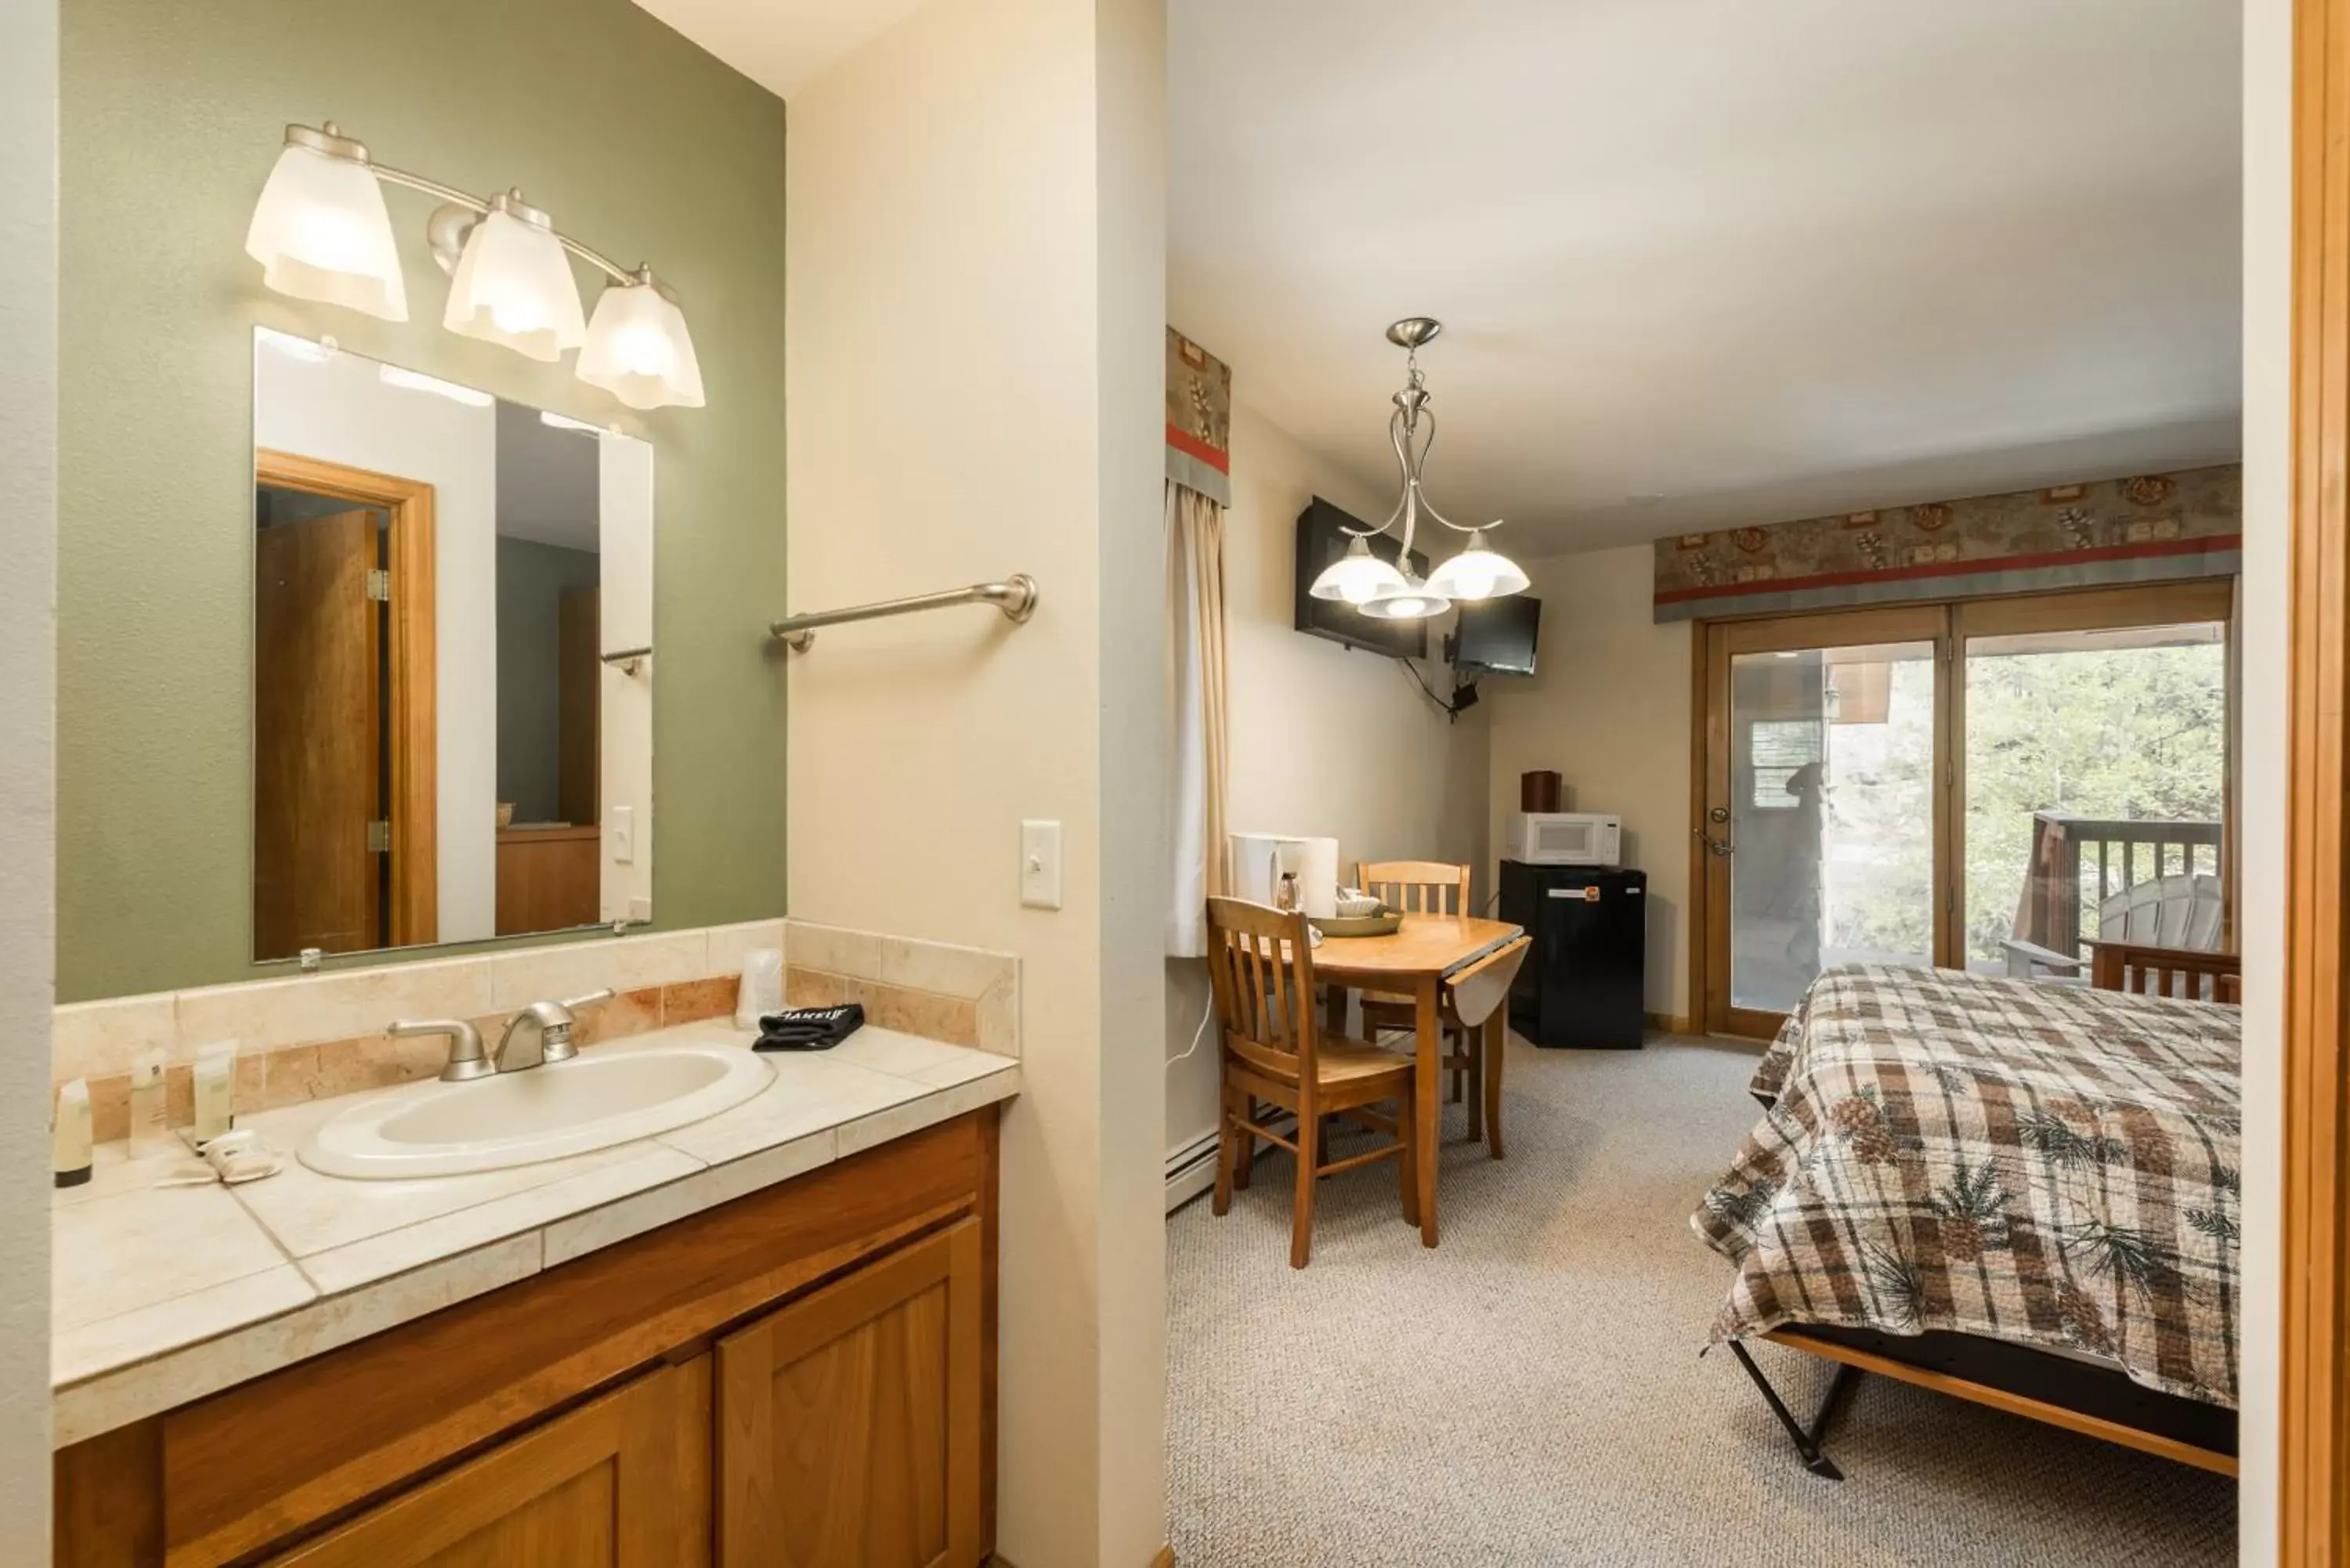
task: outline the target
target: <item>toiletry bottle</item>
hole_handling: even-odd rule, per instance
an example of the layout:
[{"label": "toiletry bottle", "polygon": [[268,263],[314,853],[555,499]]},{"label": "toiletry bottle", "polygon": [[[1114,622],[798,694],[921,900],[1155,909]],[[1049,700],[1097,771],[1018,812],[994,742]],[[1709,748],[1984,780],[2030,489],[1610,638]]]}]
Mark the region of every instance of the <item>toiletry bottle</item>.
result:
[{"label": "toiletry bottle", "polygon": [[233,1040],[207,1045],[200,1050],[192,1073],[193,1123],[192,1135],[198,1147],[231,1130],[234,1125],[234,1085],[237,1043]]},{"label": "toiletry bottle", "polygon": [[53,1127],[52,1149],[53,1183],[59,1189],[85,1184],[91,1179],[92,1157],[92,1113],[87,1080],[78,1077],[63,1085],[58,1093]]},{"label": "toiletry bottle", "polygon": [[164,1075],[164,1054],[160,1049],[142,1054],[134,1063],[130,1075],[129,1154],[135,1161],[165,1156],[171,1152]]}]

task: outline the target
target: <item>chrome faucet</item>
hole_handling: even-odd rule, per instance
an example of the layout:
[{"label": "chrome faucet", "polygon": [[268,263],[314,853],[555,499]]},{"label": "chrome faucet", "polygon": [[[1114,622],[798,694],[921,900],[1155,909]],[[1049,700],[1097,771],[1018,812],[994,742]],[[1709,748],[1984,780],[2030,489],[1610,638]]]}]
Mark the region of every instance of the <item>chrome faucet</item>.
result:
[{"label": "chrome faucet", "polygon": [[[392,1022],[386,1033],[406,1037],[446,1034],[451,1038],[450,1054],[439,1075],[443,1082],[463,1082],[568,1059],[577,1051],[571,1039],[575,1010],[612,1000],[614,992],[608,988],[566,1002],[545,1001],[532,1003],[509,1019],[494,1049],[485,1052],[479,1030],[469,1021],[453,1019]],[[528,1060],[508,1064],[508,1051],[516,1031],[526,1023],[535,1026],[539,1044],[538,1054]]]},{"label": "chrome faucet", "polygon": [[[512,1016],[503,1031],[493,1059],[494,1071],[512,1071],[569,1059],[577,1054],[570,1033],[575,1021],[573,1011],[612,1000],[615,993],[608,988],[566,1002],[541,1001],[534,1002]],[[533,1060],[508,1064],[508,1054],[517,1031],[527,1025],[534,1027],[538,1042],[538,1054]]]}]

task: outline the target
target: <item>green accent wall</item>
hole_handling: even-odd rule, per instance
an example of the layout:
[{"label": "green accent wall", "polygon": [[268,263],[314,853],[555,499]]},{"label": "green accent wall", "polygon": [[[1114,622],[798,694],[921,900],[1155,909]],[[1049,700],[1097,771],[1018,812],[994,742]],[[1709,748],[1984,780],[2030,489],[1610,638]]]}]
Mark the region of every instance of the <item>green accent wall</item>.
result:
[{"label": "green accent wall", "polygon": [[[773,917],[785,907],[784,670],[764,636],[785,603],[784,418],[785,105],[625,0],[66,0],[63,5],[57,755],[57,998],[67,1001],[286,974],[251,963],[251,332],[266,325],[643,436],[656,447],[655,929]],[[411,320],[403,325],[268,294],[242,240],[287,122],[333,119],[382,161],[479,193],[517,185],[563,227],[625,265],[649,261],[682,296],[701,358],[710,407],[636,415],[571,373],[442,329],[446,283],[422,244],[428,197],[386,191],[404,263]]]}]

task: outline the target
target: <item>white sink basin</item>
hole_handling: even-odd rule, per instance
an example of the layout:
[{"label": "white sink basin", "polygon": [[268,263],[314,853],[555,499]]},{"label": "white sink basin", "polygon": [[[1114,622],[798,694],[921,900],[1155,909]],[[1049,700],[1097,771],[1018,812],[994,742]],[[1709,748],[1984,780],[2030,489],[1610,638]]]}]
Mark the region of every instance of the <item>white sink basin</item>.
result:
[{"label": "white sink basin", "polygon": [[392,1094],[353,1107],[328,1121],[298,1152],[303,1164],[328,1175],[366,1179],[432,1177],[497,1169],[563,1158],[656,1135],[715,1115],[755,1096],[774,1077],[770,1063],[747,1049],[712,1045],[679,1045],[631,1051],[590,1051],[565,1061],[473,1081]]}]

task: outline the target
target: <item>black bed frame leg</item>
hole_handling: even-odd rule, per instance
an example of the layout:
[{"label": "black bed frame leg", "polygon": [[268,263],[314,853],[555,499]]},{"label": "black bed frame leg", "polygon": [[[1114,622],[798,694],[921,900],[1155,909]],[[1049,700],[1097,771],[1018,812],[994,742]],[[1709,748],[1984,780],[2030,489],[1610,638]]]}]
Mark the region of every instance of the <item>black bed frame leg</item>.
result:
[{"label": "black bed frame leg", "polygon": [[1825,1456],[1821,1443],[1848,1391],[1862,1375],[1859,1368],[1840,1362],[1808,1427],[1799,1422],[1740,1341],[1728,1340],[1729,1347],[1765,1399],[1771,1410],[1791,1438],[1806,1469],[1815,1475],[1839,1481],[1845,1479],[1842,1471]]}]

